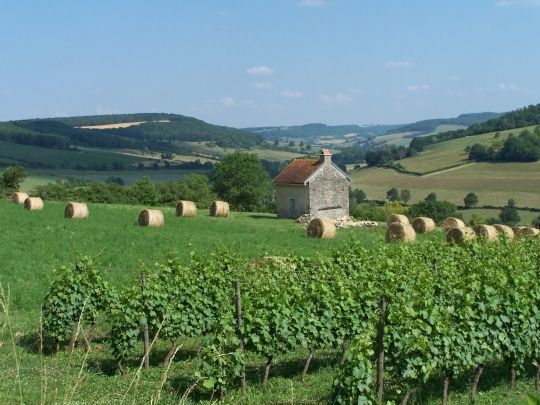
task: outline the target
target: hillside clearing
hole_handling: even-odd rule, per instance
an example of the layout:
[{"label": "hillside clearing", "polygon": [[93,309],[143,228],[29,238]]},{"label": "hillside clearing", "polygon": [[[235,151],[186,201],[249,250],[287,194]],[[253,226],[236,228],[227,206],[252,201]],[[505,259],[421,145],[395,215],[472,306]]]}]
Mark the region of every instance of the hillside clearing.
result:
[{"label": "hillside clearing", "polygon": [[90,129],[109,129],[126,128],[143,124],[147,122],[158,122],[162,123],[166,122],[170,122],[170,120],[157,120],[153,121],[144,121],[128,122],[116,123],[97,125],[88,125],[77,127],[75,128]]}]

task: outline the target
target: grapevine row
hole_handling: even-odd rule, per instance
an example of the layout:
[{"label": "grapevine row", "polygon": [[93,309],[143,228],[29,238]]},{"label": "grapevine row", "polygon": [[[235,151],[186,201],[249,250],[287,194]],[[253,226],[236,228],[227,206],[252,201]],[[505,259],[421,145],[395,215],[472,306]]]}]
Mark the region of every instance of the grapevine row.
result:
[{"label": "grapevine row", "polygon": [[[204,386],[224,395],[243,376],[246,352],[259,355],[266,359],[263,381],[266,385],[276,358],[290,352],[305,348],[307,358],[303,376],[308,372],[310,360],[322,349],[344,350],[344,364],[335,383],[334,400],[339,403],[357,402],[360,397],[368,403],[397,398],[399,391],[406,400],[429,379],[441,375],[444,403],[453,378],[474,370],[476,375],[471,394],[473,401],[485,364],[507,364],[512,382],[532,364],[540,364],[540,239],[449,246],[438,242],[397,246],[381,245],[367,250],[357,243],[326,258],[274,257],[248,261],[222,251],[201,259],[194,256],[188,264],[173,257],[161,265],[144,270],[144,285],[138,282],[118,293],[103,281],[92,260],[86,258],[72,270],[63,266],[59,271],[43,306],[44,330],[58,341],[72,341],[74,333],[94,328],[99,313],[105,314],[111,328],[109,343],[121,369],[123,360],[135,356],[145,330],[151,339],[169,342],[171,350],[166,362],[184,338],[199,338],[203,343],[201,369],[198,375]],[[392,379],[392,391],[384,392],[387,379]],[[377,364],[376,372],[367,365]]]}]

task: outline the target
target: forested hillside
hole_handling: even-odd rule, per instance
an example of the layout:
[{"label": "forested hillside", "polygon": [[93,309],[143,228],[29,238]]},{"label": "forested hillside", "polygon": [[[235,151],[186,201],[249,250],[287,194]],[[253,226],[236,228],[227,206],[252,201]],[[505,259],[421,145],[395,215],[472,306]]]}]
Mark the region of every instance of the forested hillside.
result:
[{"label": "forested hillside", "polygon": [[481,113],[476,113],[462,114],[454,118],[432,119],[424,120],[402,126],[389,132],[389,133],[406,132],[414,132],[414,134],[409,137],[413,137],[434,132],[439,125],[459,125],[468,127],[477,124],[482,123],[488,120],[500,117],[503,113],[486,112]]},{"label": "forested hillside", "polygon": [[[263,142],[263,138],[258,135],[237,129],[209,124],[195,118],[172,114],[123,114],[122,115],[90,116],[47,119],[37,119],[5,122],[0,124],[0,141],[60,149],[68,149],[79,146],[113,148],[143,148],[163,150],[175,150],[174,142],[193,141],[212,142],[221,147],[247,148],[259,145]],[[128,122],[142,122],[141,124],[122,128],[88,129],[79,127],[86,126]]]},{"label": "forested hillside", "polygon": [[261,127],[247,128],[244,130],[259,134],[267,139],[296,138],[310,139],[325,136],[344,136],[350,134],[354,134],[367,137],[371,137],[385,133],[400,126],[401,125],[375,125],[371,126],[347,125],[329,125],[318,123],[313,123],[304,125],[294,126],[268,127]]},{"label": "forested hillside", "polygon": [[415,138],[409,146],[417,151],[422,151],[425,146],[432,144],[454,139],[486,133],[526,127],[540,124],[540,104],[535,105],[531,105],[527,107],[510,112],[498,118],[491,119],[483,123],[473,125],[466,129],[441,133],[425,137]]}]

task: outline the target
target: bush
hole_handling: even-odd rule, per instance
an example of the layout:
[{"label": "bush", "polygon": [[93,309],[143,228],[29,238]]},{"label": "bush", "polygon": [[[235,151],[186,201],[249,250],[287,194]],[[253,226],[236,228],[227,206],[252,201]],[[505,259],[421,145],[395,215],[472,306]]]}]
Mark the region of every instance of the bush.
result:
[{"label": "bush", "polygon": [[387,215],[386,210],[382,207],[378,206],[374,203],[363,203],[358,205],[351,209],[350,214],[353,217],[360,220],[370,220],[380,222],[386,221]]},{"label": "bush", "polygon": [[432,218],[435,222],[440,223],[446,218],[450,216],[454,217],[459,216],[456,212],[456,206],[448,201],[442,201],[424,200],[410,206],[408,212],[411,217],[426,216]]},{"label": "bush", "polygon": [[26,178],[26,174],[24,168],[20,166],[10,166],[5,169],[0,175],[0,196],[8,196],[15,192],[19,190],[20,185],[24,180]]}]

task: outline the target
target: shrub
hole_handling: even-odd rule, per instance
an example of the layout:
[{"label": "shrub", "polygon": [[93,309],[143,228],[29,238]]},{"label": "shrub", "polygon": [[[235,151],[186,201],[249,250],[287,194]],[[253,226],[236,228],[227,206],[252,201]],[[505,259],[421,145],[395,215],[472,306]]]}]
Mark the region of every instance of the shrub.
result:
[{"label": "shrub", "polygon": [[454,217],[458,216],[456,213],[456,206],[448,201],[441,201],[425,200],[414,204],[410,206],[408,210],[409,216],[413,217],[426,216],[431,218],[438,223],[442,222],[445,218],[450,217]]}]

